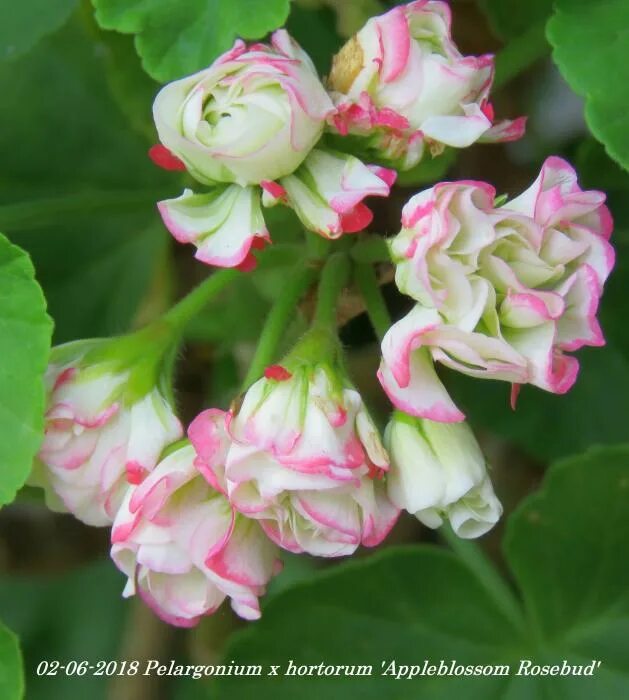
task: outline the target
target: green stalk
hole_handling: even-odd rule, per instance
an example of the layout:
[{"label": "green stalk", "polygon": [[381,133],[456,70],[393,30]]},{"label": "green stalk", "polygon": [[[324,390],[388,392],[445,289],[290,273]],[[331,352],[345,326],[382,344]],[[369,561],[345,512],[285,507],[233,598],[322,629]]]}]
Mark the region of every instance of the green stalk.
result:
[{"label": "green stalk", "polygon": [[380,340],[382,339],[392,324],[391,318],[379,285],[375,271],[371,264],[364,264],[356,264],[354,274],[354,280],[365,302],[368,316],[376,334]]},{"label": "green stalk", "polygon": [[316,309],[312,325],[336,329],[337,305],[338,297],[348,281],[351,267],[347,254],[340,252],[332,255],[327,261],[322,271],[318,289]]},{"label": "green stalk", "polygon": [[171,331],[182,333],[187,324],[199,314],[209,302],[214,297],[241,274],[237,269],[223,269],[213,273],[163,315],[157,323],[165,323]]},{"label": "green stalk", "polygon": [[306,244],[309,258],[313,260],[324,260],[328,255],[332,245],[332,241],[320,235],[310,231],[305,231],[306,239]]},{"label": "green stalk", "polygon": [[242,386],[243,391],[259,378],[267,366],[272,363],[275,358],[279,342],[294,313],[295,308],[305,293],[316,279],[318,272],[316,268],[303,261],[292,273],[288,279],[282,293],[275,302],[269,314],[259,340],[257,348]]},{"label": "green stalk", "polygon": [[388,244],[386,240],[380,236],[374,235],[370,236],[365,236],[352,247],[350,252],[352,259],[359,263],[367,263],[390,262],[391,258]]}]

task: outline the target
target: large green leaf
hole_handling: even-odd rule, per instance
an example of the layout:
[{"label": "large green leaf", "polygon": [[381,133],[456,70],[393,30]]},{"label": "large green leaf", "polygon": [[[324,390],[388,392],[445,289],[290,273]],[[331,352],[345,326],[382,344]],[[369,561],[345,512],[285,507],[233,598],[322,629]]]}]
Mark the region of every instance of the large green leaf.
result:
[{"label": "large green leaf", "polygon": [[[217,680],[218,697],[272,699],[297,698],[417,700],[457,697],[473,700],[619,699],[629,695],[629,562],[625,554],[629,545],[629,446],[596,450],[553,466],[540,492],[527,499],[510,520],[504,547],[525,604],[505,602],[505,582],[490,584],[453,553],[432,547],[393,548],[360,561],[341,565],[276,595],[264,609],[262,621],[236,636],[225,657],[239,664],[261,664],[266,672],[271,664],[280,664],[280,675],[272,677],[224,677]],[[455,677],[421,674],[410,680],[395,680],[382,672],[393,659],[397,665],[437,664],[442,660],[461,666],[509,664],[509,675]],[[561,665],[565,658],[568,664],[587,664],[601,660],[592,677],[555,675],[543,677],[516,675],[522,659],[538,664]],[[371,676],[283,675],[291,659],[295,665],[373,665]]]},{"label": "large green leaf", "polygon": [[0,696],[4,700],[21,700],[24,692],[24,677],[22,665],[22,660],[17,638],[7,627],[0,623]]},{"label": "large green leaf", "polygon": [[[72,660],[86,660],[95,665],[100,661],[116,660],[121,653],[121,639],[130,603],[120,598],[124,580],[108,558],[63,574],[31,576],[22,575],[4,576],[0,584],[0,610],[3,617],[20,636],[25,658],[27,694],[28,700],[71,700],[82,698],[93,700],[107,700],[107,687],[113,679],[103,676],[95,676],[93,670],[82,676],[66,674],[62,668],[54,675],[38,675],[35,671],[42,660],[57,660],[63,665]],[[0,692],[0,697],[5,700],[5,695]]]},{"label": "large green leaf", "polygon": [[[180,177],[156,169],[146,155],[150,141],[142,139],[127,123],[109,90],[106,77],[113,49],[95,50],[94,37],[79,22],[72,22],[58,33],[41,41],[35,50],[11,64],[0,65],[0,90],[3,96],[3,108],[0,112],[0,229],[30,252],[49,303],[50,311],[56,322],[56,342],[92,335],[105,335],[125,330],[132,319],[161,258],[167,236],[154,207],[158,199],[180,192]],[[150,102],[143,87],[146,115],[150,115]]]},{"label": "large green leaf", "polygon": [[533,26],[544,21],[550,16],[553,6],[553,0],[526,0],[526,2],[509,2],[505,0],[482,0],[481,4],[489,18],[496,32],[505,39],[513,38],[523,34]]},{"label": "large green leaf", "polygon": [[64,24],[77,4],[77,0],[22,0],[18,3],[6,2],[0,3],[0,60],[4,60],[14,58],[28,51],[44,36],[55,31]]},{"label": "large green leaf", "polygon": [[586,98],[586,119],[594,136],[604,144],[610,156],[629,170],[629,113],[626,108],[629,101],[629,65],[627,47],[629,36],[629,0],[556,0],[556,10],[547,27],[548,38],[554,48],[553,57],[561,72],[574,91]]},{"label": "large green leaf", "polygon": [[[542,641],[545,659],[567,654],[583,660],[599,659],[603,661],[595,696],[610,699],[625,697],[629,694],[629,561],[624,553],[629,545],[629,447],[620,447],[593,449],[584,455],[564,460],[551,469],[540,492],[527,499],[524,505],[511,518],[505,539],[505,548],[508,561],[522,591],[532,631]],[[592,696],[577,678],[563,680],[564,696],[576,700]]]},{"label": "large green leaf", "polygon": [[207,66],[219,55],[230,47],[237,36],[247,39],[260,38],[285,22],[289,11],[289,0],[177,0],[93,0],[97,20],[103,28],[136,35],[136,48],[142,59],[144,68],[154,79],[165,82],[192,73]]},{"label": "large green leaf", "polygon": [[285,27],[308,54],[321,74],[325,74],[329,72],[334,54],[341,48],[343,40],[336,31],[335,25],[336,19],[335,13],[329,6],[303,7],[294,3]]},{"label": "large green leaf", "polygon": [[46,304],[41,290],[34,277],[34,270],[27,254],[19,248],[9,243],[5,237],[0,235],[0,505],[10,502],[29,474],[33,458],[39,447],[43,434],[44,392],[43,379],[49,354],[52,325],[46,313]]}]

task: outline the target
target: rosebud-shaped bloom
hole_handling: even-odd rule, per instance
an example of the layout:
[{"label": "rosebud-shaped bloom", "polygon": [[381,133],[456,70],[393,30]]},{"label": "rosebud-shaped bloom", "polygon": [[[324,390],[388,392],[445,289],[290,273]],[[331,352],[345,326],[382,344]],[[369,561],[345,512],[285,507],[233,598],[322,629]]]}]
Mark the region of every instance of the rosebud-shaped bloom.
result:
[{"label": "rosebud-shaped bloom", "polygon": [[199,455],[199,467],[213,483],[224,490],[232,503],[241,513],[258,520],[266,533],[273,541],[289,551],[331,557],[351,554],[359,545],[374,546],[382,541],[397,519],[398,511],[387,498],[382,477],[388,468],[388,458],[377,431],[364,407],[361,397],[326,362],[306,364],[286,360],[283,366],[274,366],[247,391],[241,407],[230,416],[229,429],[233,442],[224,465],[208,463],[206,455],[211,453],[216,431],[215,416],[205,411],[190,425],[189,436]]},{"label": "rosebud-shaped bloom", "polygon": [[372,18],[341,50],[335,58],[329,81],[338,110],[332,121],[341,134],[349,133],[366,137],[366,148],[402,169],[408,169],[420,161],[427,145],[433,155],[439,154],[445,146],[466,147],[478,140],[512,140],[522,137],[525,119],[493,125],[493,109],[488,97],[493,79],[493,56],[487,55],[478,57],[462,56],[452,40],[450,9],[446,3],[432,0],[419,0],[395,8],[380,16]]},{"label": "rosebud-shaped bloom", "polygon": [[533,186],[515,199],[495,209],[493,188],[481,182],[442,183],[413,197],[403,209],[402,230],[390,246],[397,265],[396,280],[401,290],[419,301],[418,306],[389,330],[383,341],[383,361],[380,372],[381,382],[397,407],[413,415],[440,420],[462,419],[435,375],[429,357],[468,375],[509,380],[515,384],[529,383],[555,393],[565,393],[576,382],[578,361],[564,353],[588,345],[602,345],[604,341],[596,317],[601,290],[614,262],[614,252],[608,241],[613,226],[601,192],[580,190],[572,166],[558,158],[548,158]]},{"label": "rosebud-shaped bloom", "polygon": [[234,183],[244,186],[278,178],[291,173],[298,167],[321,136],[326,118],[333,110],[333,106],[309,58],[283,29],[273,33],[270,45],[254,44],[248,47],[241,41],[237,41],[232,49],[217,59],[209,68],[165,86],[154,101],[154,117],[160,140],[175,156],[182,160],[192,175],[203,184]]},{"label": "rosebud-shaped bloom", "polygon": [[73,342],[55,349],[45,378],[48,392],[44,440],[36,462],[32,483],[44,486],[51,507],[64,508],[87,524],[99,526],[111,523],[130,483],[137,483],[155,466],[164,447],[182,436],[182,427],[160,388],[154,385],[141,391],[134,384],[132,370],[122,368],[109,361],[91,360],[93,351],[99,354],[104,342]]},{"label": "rosebud-shaped bloom", "polygon": [[[128,596],[137,592],[159,617],[172,624],[184,627],[194,626],[204,615],[212,614],[226,597],[230,597],[232,607],[237,614],[246,619],[257,619],[260,615],[258,597],[262,595],[269,580],[281,568],[276,548],[263,533],[258,524],[237,514],[224,496],[213,489],[194,466],[196,456],[193,446],[187,445],[177,449],[161,461],[150,475],[141,483],[128,491],[113,525],[111,557],[128,579],[123,595]],[[227,441],[225,436],[217,442],[214,459],[224,459]]]},{"label": "rosebud-shaped bloom", "polygon": [[447,518],[457,536],[465,538],[478,537],[492,528],[502,514],[502,508],[494,493],[480,448],[470,428],[464,423],[451,425],[413,418],[400,412],[395,412],[385,432],[385,440],[391,459],[391,467],[387,482],[388,495],[396,505],[414,515],[424,524],[432,528],[440,527]]}]

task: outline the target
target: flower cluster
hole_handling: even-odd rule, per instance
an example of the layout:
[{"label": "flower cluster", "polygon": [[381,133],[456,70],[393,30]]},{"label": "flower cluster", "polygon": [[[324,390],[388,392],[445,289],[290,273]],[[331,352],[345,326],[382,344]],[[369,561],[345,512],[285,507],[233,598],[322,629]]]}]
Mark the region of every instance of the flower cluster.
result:
[{"label": "flower cluster", "polygon": [[[321,345],[309,333],[281,364],[267,368],[265,375],[248,390],[241,406],[224,417],[211,410],[201,414],[190,426],[189,436],[199,455],[199,467],[215,487],[225,493],[238,511],[258,521],[270,539],[288,551],[330,557],[352,554],[359,545],[374,546],[382,541],[397,519],[398,511],[388,498],[381,478],[389,469],[388,456],[360,395],[332,363],[304,360],[304,345],[319,349]],[[225,461],[217,462],[213,457],[216,432],[221,430],[225,421],[232,442]]]},{"label": "flower cluster", "polygon": [[196,194],[187,188],[180,197],[159,202],[159,210],[166,226],[177,240],[197,246],[196,258],[208,264],[223,267],[243,266],[247,270],[256,263],[251,250],[262,247],[270,240],[261,209],[281,203],[292,207],[305,227],[329,239],[363,229],[371,220],[371,212],[361,201],[368,196],[387,196],[396,173],[385,168],[366,165],[354,156],[317,145],[334,108],[308,56],[283,29],[271,37],[271,45],[255,44],[248,47],[238,39],[232,50],[219,58],[208,69],[165,86],[155,99],[154,118],[162,145],[200,182],[213,188],[207,194]]},{"label": "flower cluster", "polygon": [[[242,392],[227,409],[202,410],[185,432],[173,409],[172,368],[184,327],[235,272],[218,271],[152,325],[123,338],[74,342],[53,350],[47,378],[46,432],[32,476],[53,508],[68,511],[89,525],[111,525],[111,557],[128,579],[123,595],[139,594],[160,617],[178,626],[192,626],[229,598],[235,613],[248,620],[260,617],[259,599],[281,567],[280,551],[335,558],[381,544],[404,509],[430,528],[448,524],[459,537],[477,537],[488,531],[502,514],[480,446],[438,375],[436,363],[474,377],[510,381],[513,406],[522,383],[560,394],[575,384],[579,363],[569,352],[605,342],[595,316],[603,286],[613,266],[612,222],[601,192],[581,190],[572,166],[551,156],[529,189],[507,202],[489,184],[470,180],[438,183],[412,197],[402,209],[402,231],[388,242],[397,288],[415,302],[409,313],[391,326],[375,280],[370,291],[361,290],[375,327],[382,329],[382,362],[377,376],[395,408],[382,436],[347,371],[337,333],[336,303],[355,263],[357,286],[362,287],[356,247],[346,238],[332,254],[327,246],[309,246],[269,316]],[[150,150],[154,161],[166,169],[186,171],[205,188],[157,204],[165,225],[179,242],[195,244],[197,259],[211,265],[251,271],[257,262],[253,252],[271,241],[262,209],[280,204],[292,208],[306,230],[330,240],[365,229],[373,216],[363,200],[369,196],[388,197],[398,169],[408,169],[450,147],[463,148],[475,142],[520,138],[525,120],[495,123],[489,96],[493,75],[492,56],[464,57],[452,41],[450,8],[439,0],[417,0],[372,19],[339,51],[325,88],[308,57],[283,29],[274,33],[269,44],[237,44],[203,71],[164,86],[155,100],[154,117],[161,144]],[[276,351],[298,303],[318,278],[317,304],[308,330],[283,357]]]},{"label": "flower cluster", "polygon": [[437,156],[447,147],[464,148],[479,140],[487,142],[517,140],[524,134],[525,118],[494,123],[493,108],[489,98],[494,73],[493,56],[462,56],[451,37],[451,15],[449,5],[439,0],[416,0],[370,20],[342,49],[335,58],[329,81],[336,109],[331,121],[340,134],[359,136],[364,149],[400,169],[406,170],[419,163],[427,152]]},{"label": "flower cluster", "polygon": [[383,361],[379,373],[381,383],[396,407],[415,416],[446,422],[462,420],[464,416],[454,404],[434,371],[433,360],[472,377],[500,379],[513,383],[513,404],[520,384],[529,383],[559,395],[569,390],[576,380],[579,361],[568,353],[585,345],[599,346],[605,343],[596,316],[603,285],[614,264],[614,252],[609,241],[613,223],[601,192],[580,190],[574,169],[560,158],[552,157],[544,163],[540,175],[528,190],[496,208],[494,188],[484,183],[466,181],[438,184],[410,199],[402,213],[402,230],[391,242],[398,288],[418,302],[408,315],[393,325],[382,342]]},{"label": "flower cluster", "polygon": [[[162,353],[153,351],[148,343],[153,339],[140,334],[118,340],[77,342],[56,348],[48,372],[48,402],[45,435],[30,483],[44,487],[48,503],[54,510],[67,511],[89,525],[112,525],[112,559],[128,579],[123,595],[138,593],[162,619],[182,627],[196,624],[202,616],[214,612],[228,595],[237,614],[250,620],[260,616],[258,600],[270,578],[282,568],[275,546],[256,523],[239,516],[224,495],[207,482],[195,465],[196,453],[190,445],[182,442],[183,428],[175,415],[163,378],[169,373]],[[216,463],[224,461],[229,442],[226,431],[216,433],[212,460]]]},{"label": "flower cluster", "polygon": [[[451,38],[449,7],[443,2],[419,0],[372,19],[338,54],[329,78],[328,94],[309,57],[283,29],[272,34],[270,45],[258,43],[248,46],[240,40],[207,69],[164,86],[154,102],[154,117],[161,145],[151,150],[154,161],[166,168],[187,170],[196,180],[212,189],[200,195],[186,188],[181,196],[158,203],[165,225],[178,241],[196,245],[196,258],[212,266],[254,268],[254,252],[271,240],[261,208],[282,204],[292,208],[306,229],[330,239],[365,229],[373,215],[363,201],[368,196],[387,197],[397,174],[382,164],[407,169],[419,162],[426,149],[435,157],[447,146],[465,147],[481,138],[486,141],[516,139],[523,135],[524,119],[494,125],[491,104],[488,99],[493,77],[493,56],[462,57]],[[333,139],[333,148],[325,134],[357,135],[364,142],[360,149],[379,164],[367,164],[350,152],[358,147],[352,139]]]}]

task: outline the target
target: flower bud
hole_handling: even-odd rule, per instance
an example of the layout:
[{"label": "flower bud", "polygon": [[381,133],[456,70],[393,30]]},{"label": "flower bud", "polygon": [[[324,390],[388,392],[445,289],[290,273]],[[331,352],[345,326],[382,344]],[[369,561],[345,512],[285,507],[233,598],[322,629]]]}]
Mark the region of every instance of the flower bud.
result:
[{"label": "flower bud", "polygon": [[47,499],[52,507],[68,511],[87,524],[99,526],[111,523],[130,483],[138,483],[155,466],[164,447],[183,436],[182,427],[159,384],[159,376],[143,362],[126,362],[116,356],[116,342],[96,341],[82,341],[67,344],[54,349],[46,377],[48,395],[45,419],[45,436],[36,461],[31,483],[45,487]]},{"label": "flower bud", "polygon": [[474,538],[486,533],[498,520],[502,513],[502,508],[494,493],[483,456],[471,430],[464,422],[452,425],[426,420],[420,420],[396,411],[385,430],[385,442],[392,460],[387,482],[388,494],[395,505],[408,511],[429,527],[436,528],[448,519],[455,533],[462,538]]},{"label": "flower bud", "polygon": [[258,43],[247,47],[241,40],[206,69],[165,86],[157,96],[154,106],[154,118],[161,143],[181,160],[196,179],[205,184],[234,183],[244,187],[290,174],[298,167],[321,136],[326,118],[333,110],[333,106],[309,58],[283,29],[273,33],[270,46]]},{"label": "flower bud", "polygon": [[[262,595],[269,580],[281,568],[276,548],[266,537],[256,522],[236,514],[226,498],[211,487],[195,467],[195,452],[191,445],[184,445],[164,458],[142,483],[128,490],[113,526],[111,556],[117,566],[129,578],[123,594],[129,596],[138,593],[160,618],[176,626],[189,627],[198,623],[202,616],[213,613],[228,596],[235,613],[246,619],[260,618],[258,598]],[[216,459],[224,457],[226,436],[217,445]]]},{"label": "flower bud", "polygon": [[466,147],[479,140],[513,140],[522,137],[525,119],[493,125],[493,109],[488,99],[494,73],[493,56],[463,57],[452,40],[450,10],[447,3],[433,0],[418,0],[395,8],[380,16],[371,18],[335,57],[329,81],[337,111],[332,120],[339,133],[356,135],[364,138],[367,151],[403,170],[409,169],[419,162],[427,149],[434,155],[441,153],[445,146]]},{"label": "flower bud", "polygon": [[203,413],[190,425],[189,436],[199,455],[199,463],[206,462],[205,472],[211,472],[211,482],[222,486],[236,509],[251,518],[257,519],[268,536],[285,550],[329,557],[352,554],[359,545],[373,546],[381,542],[397,519],[398,511],[387,498],[382,477],[388,469],[388,458],[377,431],[358,394],[333,365],[327,362],[307,359],[297,346],[282,364],[268,368],[266,374],[246,392],[241,406],[229,416],[229,431],[232,441],[224,465],[208,463],[205,456],[216,432],[214,415]]}]

